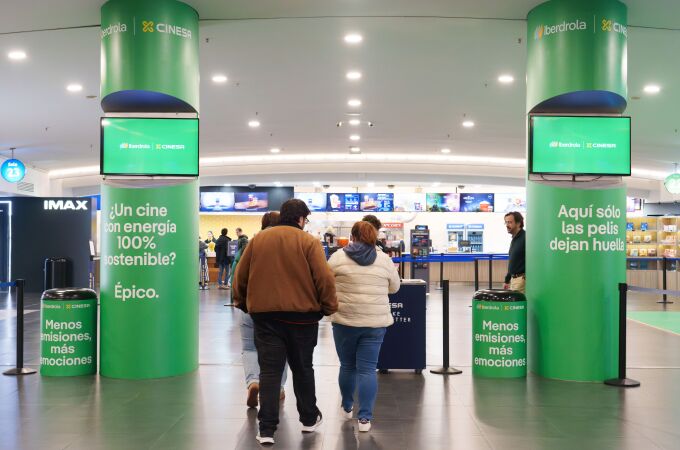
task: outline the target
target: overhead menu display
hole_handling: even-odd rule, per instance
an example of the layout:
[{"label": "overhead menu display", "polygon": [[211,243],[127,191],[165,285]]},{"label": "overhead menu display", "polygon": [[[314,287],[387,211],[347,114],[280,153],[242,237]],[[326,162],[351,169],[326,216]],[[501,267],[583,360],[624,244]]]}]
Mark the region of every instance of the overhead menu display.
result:
[{"label": "overhead menu display", "polygon": [[572,116],[531,116],[530,125],[529,172],[537,174],[604,175],[630,175],[631,163],[631,130],[630,117],[594,117]]},{"label": "overhead menu display", "polygon": [[394,202],[394,194],[390,193],[363,193],[361,196],[360,210],[366,212],[372,211],[381,212],[392,212],[394,208],[393,206]]},{"label": "overhead menu display", "polygon": [[315,212],[326,211],[327,205],[327,197],[325,193],[307,193],[299,192],[295,194],[295,198],[302,200],[306,203],[310,211]]},{"label": "overhead menu display", "polygon": [[434,212],[458,212],[460,209],[460,194],[456,193],[427,193],[427,211]]},{"label": "overhead menu display", "polygon": [[494,212],[495,195],[491,193],[465,193],[460,195],[460,212]]},{"label": "overhead menu display", "polygon": [[200,211],[207,212],[213,212],[234,211],[235,197],[233,192],[216,192],[200,192]]},{"label": "overhead menu display", "polygon": [[101,118],[101,137],[100,174],[105,175],[121,175],[198,176],[199,123],[198,119],[170,118],[109,118]]},{"label": "overhead menu display", "polygon": [[343,211],[348,212],[356,212],[360,211],[360,202],[361,194],[353,194],[331,193],[333,194],[328,194],[327,211],[339,212]]},{"label": "overhead menu display", "polygon": [[234,209],[236,211],[244,211],[251,212],[268,211],[268,194],[265,192],[260,192],[238,193],[238,192],[234,194],[235,198]]}]

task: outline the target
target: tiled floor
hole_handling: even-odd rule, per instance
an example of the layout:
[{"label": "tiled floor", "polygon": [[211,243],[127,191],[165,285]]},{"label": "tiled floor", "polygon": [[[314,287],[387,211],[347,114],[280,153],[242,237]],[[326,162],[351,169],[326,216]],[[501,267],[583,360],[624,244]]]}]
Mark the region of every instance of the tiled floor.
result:
[{"label": "tiled floor", "polygon": [[[338,418],[339,395],[336,380],[338,368],[329,324],[322,323],[316,356],[317,394],[325,420],[318,434],[301,434],[290,380],[275,449],[472,449],[680,449],[680,337],[629,321],[629,376],[642,381],[642,388],[624,391],[599,384],[550,381],[531,375],[525,380],[493,380],[473,379],[470,374],[470,308],[471,286],[457,285],[452,287],[451,361],[465,373],[447,378],[425,372],[422,376],[407,371],[379,376],[380,388],[372,432],[359,434],[355,423]],[[199,371],[183,377],[149,381],[124,381],[97,377],[45,378],[35,375],[22,378],[0,377],[0,450],[11,449],[239,449],[260,448],[254,438],[256,431],[256,411],[245,408],[245,391],[240,355],[240,341],[233,309],[223,306],[226,293],[215,289],[201,293],[201,365]],[[441,300],[439,291],[433,290],[428,301],[428,365],[437,366],[441,360]],[[7,313],[0,317],[0,363],[3,369],[14,365],[14,320],[9,313],[11,302],[2,297],[0,308]],[[39,313],[26,315],[27,364],[37,364]],[[660,310],[652,297],[631,296],[631,310]],[[30,296],[27,307],[36,310],[38,297]],[[678,311],[677,303],[666,308]]]}]

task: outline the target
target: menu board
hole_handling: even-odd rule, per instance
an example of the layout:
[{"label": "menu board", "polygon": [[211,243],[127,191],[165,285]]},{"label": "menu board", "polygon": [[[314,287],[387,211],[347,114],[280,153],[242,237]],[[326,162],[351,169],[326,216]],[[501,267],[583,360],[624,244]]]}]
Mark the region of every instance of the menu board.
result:
[{"label": "menu board", "polygon": [[234,209],[236,211],[244,211],[251,212],[268,211],[268,194],[265,192],[250,192],[246,193],[234,193],[235,198]]},{"label": "menu board", "polygon": [[234,211],[235,197],[233,192],[200,192],[200,211],[205,212],[215,212]]},{"label": "menu board", "polygon": [[454,193],[428,193],[426,196],[427,211],[436,212],[456,212],[460,211],[460,194]]},{"label": "menu board", "polygon": [[394,212],[421,212],[426,211],[426,197],[424,193],[394,193]]},{"label": "menu board", "polygon": [[526,212],[526,198],[525,194],[515,193],[495,193],[495,211],[503,213],[515,212]]},{"label": "menu board", "polygon": [[351,194],[334,193],[330,194],[327,194],[327,211],[338,212],[356,212],[360,211],[360,194]]},{"label": "menu board", "polygon": [[344,211],[351,212],[355,212],[360,211],[360,194],[344,194]]},{"label": "menu board", "polygon": [[360,194],[361,199],[360,210],[368,213],[372,211],[379,212],[392,212],[394,208],[394,195],[391,193],[364,193]]},{"label": "menu board", "polygon": [[488,193],[465,193],[460,195],[460,212],[494,212],[494,194]]},{"label": "menu board", "polygon": [[294,198],[304,201],[307,205],[310,211],[315,212],[326,211],[327,207],[327,195],[324,193],[296,193]]}]

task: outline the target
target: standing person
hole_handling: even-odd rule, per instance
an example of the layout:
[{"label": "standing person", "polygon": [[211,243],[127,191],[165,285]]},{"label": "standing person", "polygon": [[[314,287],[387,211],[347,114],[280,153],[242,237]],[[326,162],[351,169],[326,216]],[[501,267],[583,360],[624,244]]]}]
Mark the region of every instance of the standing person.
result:
[{"label": "standing person", "polygon": [[354,392],[358,385],[359,410],[357,415],[359,432],[366,432],[370,430],[373,410],[377,393],[377,382],[376,371],[379,353],[387,327],[393,324],[394,320],[391,311],[388,294],[395,293],[400,289],[400,277],[391,259],[387,254],[378,251],[376,246],[377,232],[373,225],[365,221],[354,223],[351,232],[351,244],[331,256],[329,264],[335,276],[338,301],[338,312],[332,315],[333,333],[336,349],[341,364],[338,380],[342,396],[342,414],[346,419],[351,419],[354,402]]},{"label": "standing person", "polygon": [[215,243],[216,245],[217,240],[216,240],[212,231],[208,231],[207,235],[207,239],[205,241],[206,244]]},{"label": "standing person", "polygon": [[199,284],[201,287],[201,289],[205,289],[208,281],[209,281],[208,276],[206,252],[208,245],[205,241],[201,240],[199,235]]},{"label": "standing person", "polygon": [[322,248],[313,236],[303,231],[310,212],[303,200],[291,199],[282,204],[280,215],[280,224],[256,235],[245,249],[236,270],[233,286],[235,306],[248,311],[253,318],[255,339],[260,369],[260,390],[259,431],[256,438],[261,444],[274,444],[274,436],[279,420],[279,387],[286,360],[291,367],[299,417],[303,432],[314,432],[322,422],[322,415],[316,404],[313,353],[318,338],[319,320],[325,315],[331,315],[337,311],[334,277],[326,261]]},{"label": "standing person", "polygon": [[228,235],[228,228],[223,228],[215,246],[216,260],[219,269],[217,281],[218,281],[218,289],[227,289],[230,272],[230,259],[228,256],[228,243],[232,240]]},{"label": "standing person", "polygon": [[[380,233],[380,229],[382,228],[382,222],[374,215],[368,215],[364,216],[361,220],[369,223],[376,229],[376,233]],[[386,252],[386,247],[385,243],[380,240],[376,239],[376,245],[381,251]],[[383,235],[384,237],[384,232]]]},{"label": "standing person", "polygon": [[[247,390],[247,399],[246,403],[248,407],[253,408],[258,407],[258,401],[260,374],[260,368],[258,362],[258,356],[254,339],[254,326],[252,318],[247,312],[241,312],[240,328],[242,345],[242,354]],[[262,217],[261,228],[263,230],[273,227],[279,223],[279,212],[268,212]],[[285,395],[284,387],[287,377],[287,365],[285,365],[281,381],[280,400],[285,400]]]},{"label": "standing person", "polygon": [[525,269],[525,242],[524,219],[520,212],[511,212],[504,215],[505,225],[508,233],[512,235],[512,239],[509,250],[508,273],[506,274],[504,288],[524,293],[526,280]]}]

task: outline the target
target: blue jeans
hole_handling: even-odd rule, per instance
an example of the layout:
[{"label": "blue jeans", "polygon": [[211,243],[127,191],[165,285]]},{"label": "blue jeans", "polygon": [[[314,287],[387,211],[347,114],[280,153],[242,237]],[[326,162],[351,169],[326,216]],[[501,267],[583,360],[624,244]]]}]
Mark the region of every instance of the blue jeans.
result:
[{"label": "blue jeans", "polygon": [[377,378],[376,371],[379,353],[386,331],[385,327],[380,328],[352,327],[333,323],[333,332],[336,349],[340,362],[340,368],[338,380],[342,398],[342,406],[345,411],[350,411],[353,407],[355,390],[358,384],[358,397],[359,405],[358,418],[372,420],[372,413],[377,393]]},{"label": "blue jeans", "polygon": [[[236,310],[241,314],[240,326],[242,346],[242,353],[246,384],[248,386],[255,382],[259,383],[260,375],[260,367],[258,363],[258,356],[254,341],[254,325],[250,315],[240,310]],[[287,379],[288,368],[286,363],[281,380],[281,388],[283,388]]]},{"label": "blue jeans", "polygon": [[[228,284],[230,269],[230,264],[226,261],[219,264],[218,278],[217,279],[218,285],[226,285]],[[223,276],[224,273],[224,278]]]}]

